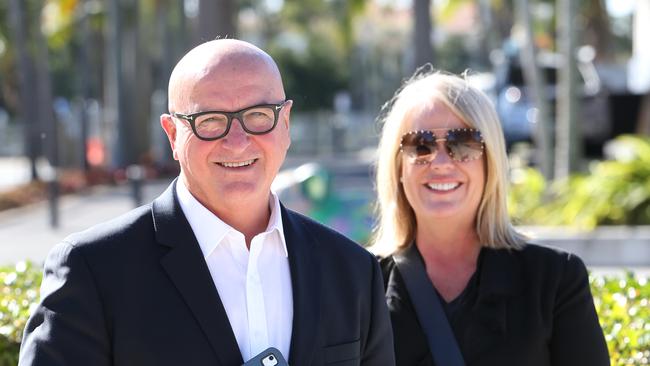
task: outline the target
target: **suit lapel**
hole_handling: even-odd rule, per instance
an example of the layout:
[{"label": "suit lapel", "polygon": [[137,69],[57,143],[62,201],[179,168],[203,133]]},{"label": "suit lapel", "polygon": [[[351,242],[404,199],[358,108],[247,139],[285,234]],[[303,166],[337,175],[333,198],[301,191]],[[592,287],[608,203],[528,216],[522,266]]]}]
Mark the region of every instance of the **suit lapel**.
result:
[{"label": "suit lapel", "polygon": [[308,230],[301,217],[281,206],[284,233],[288,251],[293,294],[294,313],[290,351],[288,363],[292,365],[310,365],[313,356],[320,324],[320,306],[321,284],[320,265],[317,240]]},{"label": "suit lapel", "polygon": [[471,364],[487,351],[494,351],[497,346],[503,343],[507,336],[508,327],[507,318],[507,307],[509,298],[516,296],[521,289],[520,276],[520,269],[511,251],[504,249],[491,249],[485,248],[481,251],[483,256],[479,270],[479,276],[478,295],[471,312],[464,337],[464,343],[468,345],[465,349],[467,363]]},{"label": "suit lapel", "polygon": [[204,333],[215,352],[222,366],[241,365],[243,361],[233,332],[226,313],[208,269],[197,241],[180,207],[175,194],[175,180],[161,196],[153,202],[152,211],[157,241],[162,245],[170,247],[170,251],[161,260],[161,264],[191,310]]}]

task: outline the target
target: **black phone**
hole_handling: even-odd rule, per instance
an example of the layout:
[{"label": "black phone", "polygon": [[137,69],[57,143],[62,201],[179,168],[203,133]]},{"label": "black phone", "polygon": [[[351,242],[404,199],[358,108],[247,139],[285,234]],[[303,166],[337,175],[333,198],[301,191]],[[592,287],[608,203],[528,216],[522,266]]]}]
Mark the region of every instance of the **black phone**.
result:
[{"label": "black phone", "polygon": [[243,366],[288,366],[288,364],[284,358],[280,351],[273,347],[269,347],[242,365]]}]

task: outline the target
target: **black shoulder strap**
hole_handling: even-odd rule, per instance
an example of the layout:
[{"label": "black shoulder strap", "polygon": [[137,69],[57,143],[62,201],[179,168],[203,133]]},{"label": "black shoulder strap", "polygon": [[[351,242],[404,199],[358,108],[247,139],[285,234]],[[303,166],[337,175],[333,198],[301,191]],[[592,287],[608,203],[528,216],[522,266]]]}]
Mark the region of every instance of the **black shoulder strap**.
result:
[{"label": "black shoulder strap", "polygon": [[452,330],[440,301],[438,294],[427,276],[425,267],[419,257],[414,243],[402,253],[392,255],[397,267],[404,280],[410,298],[416,311],[417,317],[426,335],[431,353],[436,365],[443,366],[465,366],[464,361]]}]

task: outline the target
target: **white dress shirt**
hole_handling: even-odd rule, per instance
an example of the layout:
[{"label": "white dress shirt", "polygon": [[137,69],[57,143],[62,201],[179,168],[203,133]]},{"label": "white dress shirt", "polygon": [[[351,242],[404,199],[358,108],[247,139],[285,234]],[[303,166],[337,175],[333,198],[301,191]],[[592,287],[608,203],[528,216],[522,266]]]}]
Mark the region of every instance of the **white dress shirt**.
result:
[{"label": "white dress shirt", "polygon": [[243,359],[245,362],[270,346],[276,347],[288,360],[292,330],[293,314],[293,299],[288,257],[278,197],[272,191],[269,203],[271,213],[269,222],[265,231],[252,238],[249,251],[246,246],[244,235],[225,223],[196,200],[185,186],[183,182],[179,179],[176,185],[176,192],[182,209],[197,239],[235,336]]}]

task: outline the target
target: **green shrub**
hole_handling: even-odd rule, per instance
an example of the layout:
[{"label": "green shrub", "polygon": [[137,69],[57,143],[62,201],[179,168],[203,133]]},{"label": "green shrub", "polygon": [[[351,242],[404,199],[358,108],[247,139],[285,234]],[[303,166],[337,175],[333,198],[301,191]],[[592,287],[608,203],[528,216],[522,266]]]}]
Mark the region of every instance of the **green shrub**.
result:
[{"label": "green shrub", "polygon": [[599,225],[650,225],[650,138],[644,136],[624,135],[617,138],[609,145],[613,159],[593,163],[588,174],[574,174],[567,179],[554,182],[549,187],[537,170],[528,168],[513,170],[511,190],[509,200],[510,212],[516,224],[547,225],[566,225],[586,229],[591,229]]},{"label": "green shrub", "polygon": [[523,168],[519,169],[513,169],[511,173],[511,185],[508,197],[508,208],[510,216],[515,224],[530,224],[536,215],[536,211],[542,206],[544,192],[546,191],[547,184],[543,176],[538,170],[531,168]]},{"label": "green shrub", "polygon": [[[595,303],[607,342],[613,366],[622,365],[650,365],[650,307],[648,303],[650,298],[650,283],[647,277],[634,276],[631,272],[621,276],[606,276],[591,274],[590,281]],[[23,330],[31,309],[37,303],[42,269],[28,262],[20,262],[13,267],[0,267],[0,282],[2,289],[0,296],[0,366],[12,366],[17,364],[19,348]]]},{"label": "green shrub", "polygon": [[5,267],[0,267],[0,284],[1,288],[0,297],[0,366],[15,366],[18,362],[18,354],[23,331],[31,309],[38,301],[40,283],[41,281],[41,269],[28,262],[19,262],[15,266]]},{"label": "green shrub", "polygon": [[650,365],[650,284],[647,277],[634,276],[631,272],[625,275],[605,277],[592,275],[590,279],[595,304],[608,346],[612,366],[625,365]]}]

